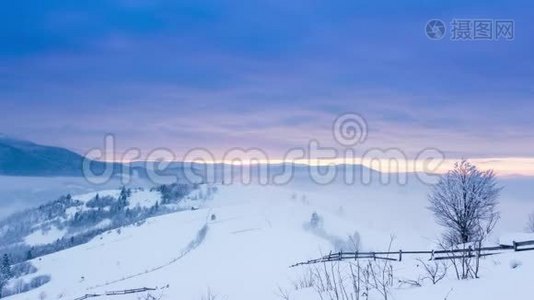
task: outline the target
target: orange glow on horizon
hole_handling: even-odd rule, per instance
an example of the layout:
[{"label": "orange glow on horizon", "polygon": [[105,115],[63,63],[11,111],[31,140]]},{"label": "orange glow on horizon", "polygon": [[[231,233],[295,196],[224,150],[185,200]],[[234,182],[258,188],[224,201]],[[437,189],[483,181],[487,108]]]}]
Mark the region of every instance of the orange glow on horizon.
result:
[{"label": "orange glow on horizon", "polygon": [[[288,161],[282,159],[260,160],[253,160],[245,157],[240,161],[233,160],[195,161],[188,161],[190,162],[212,164],[230,164],[238,166],[240,165],[275,164],[291,163],[304,165],[321,166],[350,164],[361,165],[385,173],[414,172],[425,172],[442,174],[453,168],[454,164],[461,159],[446,159],[439,164],[436,161],[431,168],[425,168],[425,161],[409,160],[401,160],[397,161],[388,159],[363,159],[359,158],[349,159],[315,159],[311,160],[305,159],[299,159]],[[508,157],[506,158],[479,158],[467,159],[481,170],[493,169],[498,176],[534,176],[534,157]],[[179,161],[165,158],[164,162]],[[123,163],[130,163],[135,161],[122,161]],[[111,160],[103,160],[109,162],[114,162]]]}]

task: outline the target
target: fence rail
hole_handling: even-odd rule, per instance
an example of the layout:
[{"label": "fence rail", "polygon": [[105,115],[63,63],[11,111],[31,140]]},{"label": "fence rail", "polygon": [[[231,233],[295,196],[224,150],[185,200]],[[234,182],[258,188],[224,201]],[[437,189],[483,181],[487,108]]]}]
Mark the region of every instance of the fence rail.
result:
[{"label": "fence rail", "polygon": [[499,254],[503,251],[509,250],[518,251],[525,251],[534,250],[534,240],[530,241],[515,242],[511,245],[502,245],[490,247],[485,247],[475,248],[471,247],[445,250],[421,250],[405,251],[401,250],[395,251],[358,252],[345,252],[329,253],[331,254],[319,258],[297,263],[290,266],[291,268],[303,265],[346,260],[369,259],[378,260],[376,259],[396,261],[402,261],[404,255],[430,255],[430,260],[436,260],[451,259],[468,256],[473,257],[479,256],[481,257]]},{"label": "fence rail", "polygon": [[[513,247],[515,251],[521,251],[530,250],[534,250],[534,245],[534,241],[530,241],[516,242],[514,240],[513,244]],[[525,246],[533,246],[533,247],[525,248],[521,248]]]},{"label": "fence rail", "polygon": [[155,288],[149,288],[146,287],[142,288],[124,290],[112,291],[108,291],[104,293],[98,294],[87,294],[83,296],[73,299],[76,300],[84,300],[90,298],[105,296],[125,295],[130,294],[139,293],[149,291],[154,291],[157,289]]}]

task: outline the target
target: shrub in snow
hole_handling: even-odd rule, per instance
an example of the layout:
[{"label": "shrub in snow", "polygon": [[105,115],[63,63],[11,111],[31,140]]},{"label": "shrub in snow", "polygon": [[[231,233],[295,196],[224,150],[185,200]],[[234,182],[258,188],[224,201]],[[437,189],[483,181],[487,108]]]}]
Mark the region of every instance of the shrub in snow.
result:
[{"label": "shrub in snow", "polygon": [[530,232],[534,233],[534,213],[533,213],[529,216],[529,220],[527,224],[527,230]]},{"label": "shrub in snow", "polygon": [[310,228],[314,229],[322,227],[322,219],[318,214],[317,212],[313,212],[311,216],[311,218],[309,224]]},{"label": "shrub in snow", "polygon": [[22,276],[30,274],[37,272],[37,270],[31,263],[27,262],[23,262],[12,266],[11,268],[11,272],[14,278],[22,277]]},{"label": "shrub in snow", "polygon": [[299,290],[313,287],[315,284],[315,279],[316,275],[313,269],[309,268],[303,270],[303,272],[298,279],[292,282],[293,286],[295,290]]},{"label": "shrub in snow", "polygon": [[26,282],[22,279],[18,279],[12,284],[8,287],[4,287],[2,291],[2,297],[5,297],[26,292],[39,287],[49,282],[51,278],[49,275],[41,275],[31,279],[30,282]]},{"label": "shrub in snow", "polygon": [[49,275],[43,275],[39,276],[32,278],[29,284],[30,289],[34,289],[39,287],[49,282],[51,278]]},{"label": "shrub in snow", "polygon": [[155,296],[150,293],[146,293],[148,294],[145,294],[136,298],[139,300],[157,300],[162,299],[162,295],[156,296]]},{"label": "shrub in snow", "polygon": [[361,248],[361,239],[360,235],[358,231],[355,231],[352,236],[349,236],[349,244],[351,248],[350,251],[356,252],[360,250]]},{"label": "shrub in snow", "polygon": [[194,190],[198,189],[198,184],[173,183],[174,184],[162,185],[159,186],[155,189],[160,192],[162,201],[160,202],[163,204],[175,203],[180,201]]},{"label": "shrub in snow", "polygon": [[206,294],[201,297],[202,300],[213,300],[217,299],[217,295],[212,292],[211,289],[208,288]]},{"label": "shrub in snow", "polygon": [[390,293],[394,283],[393,276],[393,269],[389,260],[370,260],[365,262],[358,260],[347,264],[336,262],[330,262],[317,265],[311,266],[309,270],[309,274],[295,285],[296,290],[303,288],[311,287],[318,295],[320,299],[378,299],[386,300],[390,298]]},{"label": "shrub in snow", "polygon": [[418,259],[418,261],[422,267],[424,271],[424,276],[421,278],[430,280],[433,284],[435,284],[445,278],[447,273],[448,268],[447,264],[441,261],[432,260],[430,261],[426,261],[422,259]]},{"label": "shrub in snow", "polygon": [[107,196],[101,197],[97,194],[93,199],[89,200],[86,204],[87,207],[92,208],[102,208],[107,207],[113,205],[116,201],[116,199],[110,196]]},{"label": "shrub in snow", "polygon": [[333,244],[335,251],[354,252],[358,252],[361,248],[361,242],[359,233],[356,231],[354,234],[350,235],[345,239],[340,238],[326,233],[320,230],[319,235],[328,240]]},{"label": "shrub in snow", "polygon": [[515,269],[519,267],[519,265],[520,267],[522,263],[520,261],[516,260],[512,260],[510,263],[510,267],[513,269]]}]

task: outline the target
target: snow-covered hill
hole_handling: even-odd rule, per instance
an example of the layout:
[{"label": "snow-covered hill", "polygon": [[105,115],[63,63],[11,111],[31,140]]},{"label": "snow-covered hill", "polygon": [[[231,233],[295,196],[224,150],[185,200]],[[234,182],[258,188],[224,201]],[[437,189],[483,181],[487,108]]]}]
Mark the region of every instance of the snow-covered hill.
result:
[{"label": "snow-covered hill", "polygon": [[[307,273],[306,267],[288,268],[294,263],[317,257],[328,252],[353,247],[354,238],[358,238],[360,250],[385,250],[391,235],[395,236],[393,249],[433,249],[439,231],[426,207],[426,186],[414,183],[408,186],[389,185],[351,186],[340,184],[322,186],[300,183],[292,185],[280,186],[238,185],[218,186],[217,193],[194,210],[182,210],[168,214],[149,218],[142,224],[127,226],[104,232],[87,243],[35,259],[30,262],[39,270],[27,278],[38,275],[51,275],[51,282],[26,293],[12,296],[11,299],[74,299],[81,296],[142,287],[158,288],[149,294],[162,299],[202,299],[210,291],[220,299],[280,299],[281,290],[287,292],[290,299],[320,299],[313,288],[295,289],[294,285]],[[436,285],[425,282],[422,287],[409,287],[399,284],[391,291],[395,299],[506,299],[511,290],[520,295],[527,295],[533,291],[526,278],[534,272],[534,253],[529,251],[497,255],[483,260],[481,279],[459,282],[450,276]],[[517,198],[517,193],[504,193],[501,201],[502,219],[495,236],[490,239],[496,243],[498,235],[513,229],[520,232],[529,212],[534,210],[534,203]],[[393,264],[396,279],[416,279],[422,271],[416,256]],[[133,194],[129,205],[153,205],[150,192],[141,191]],[[96,299],[138,299],[144,295],[104,296]],[[93,194],[72,197],[84,201],[93,198]],[[44,237],[29,236],[26,241],[37,242]],[[100,195],[118,193],[111,190]],[[56,231],[47,234],[61,234]]]},{"label": "snow-covered hill", "polygon": [[147,218],[197,207],[204,201],[210,198],[214,188],[205,185],[191,184],[174,184],[170,185],[162,185],[146,190],[142,188],[129,189],[124,187],[117,190],[106,190],[73,196],[69,194],[35,208],[22,211],[0,221],[0,253],[9,255],[10,261],[16,263],[45,255],[86,243],[97,235],[110,230],[133,224],[140,226]]}]

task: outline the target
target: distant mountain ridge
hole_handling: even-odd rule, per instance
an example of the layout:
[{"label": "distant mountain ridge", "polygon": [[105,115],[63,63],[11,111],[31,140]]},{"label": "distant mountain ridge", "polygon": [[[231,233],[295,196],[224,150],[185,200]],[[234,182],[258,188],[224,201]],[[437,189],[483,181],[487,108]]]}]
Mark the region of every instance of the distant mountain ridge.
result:
[{"label": "distant mountain ridge", "polygon": [[[287,174],[287,180],[294,180],[309,179],[311,173],[317,172],[317,168],[304,164],[278,163],[247,166],[242,170],[238,167],[222,163],[209,165],[209,169],[213,172],[211,180],[207,173],[207,167],[200,163],[187,164],[179,161],[171,162],[162,170],[154,171],[155,165],[142,161],[127,163],[124,169],[121,163],[104,162],[91,160],[91,169],[94,174],[101,174],[106,168],[113,167],[113,176],[130,173],[142,178],[149,178],[154,174],[170,176],[180,181],[186,180],[186,169],[190,167],[194,174],[200,175],[197,182],[211,181],[222,182],[231,178],[242,178],[244,174],[249,173],[256,181],[260,175],[266,173],[270,180],[278,175]],[[82,166],[85,158],[79,154],[67,149],[59,147],[42,145],[27,141],[13,138],[0,134],[0,175],[19,176],[83,176]],[[350,176],[360,177],[364,174],[377,177],[380,172],[361,165],[354,165],[349,168],[345,165],[336,165],[337,179],[344,178],[346,173],[354,173]],[[325,173],[325,167],[319,167],[321,173]]]},{"label": "distant mountain ridge", "polygon": [[[25,176],[83,176],[82,167],[84,157],[74,152],[67,149],[58,147],[41,145],[31,142],[8,137],[4,135],[0,135],[0,175]],[[91,166],[94,171],[97,172],[104,169],[107,163],[96,161],[92,161]]]}]

